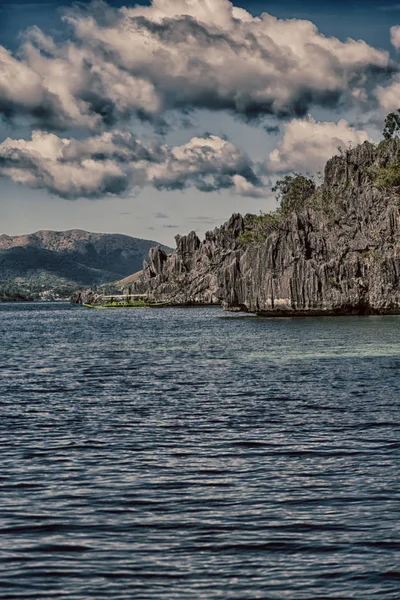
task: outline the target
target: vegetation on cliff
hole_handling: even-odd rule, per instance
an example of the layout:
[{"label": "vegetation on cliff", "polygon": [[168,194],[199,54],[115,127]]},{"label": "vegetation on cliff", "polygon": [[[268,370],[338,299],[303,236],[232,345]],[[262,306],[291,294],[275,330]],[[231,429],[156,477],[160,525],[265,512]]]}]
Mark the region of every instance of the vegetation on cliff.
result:
[{"label": "vegetation on cliff", "polygon": [[375,186],[381,189],[389,190],[400,187],[400,160],[397,156],[389,151],[397,146],[397,142],[392,140],[398,140],[400,133],[400,109],[395,112],[390,113],[386,116],[383,132],[383,139],[377,147],[377,159],[374,164],[369,168],[369,173]]},{"label": "vegetation on cliff", "polygon": [[[338,185],[333,188],[324,182],[318,186],[313,176],[294,172],[277,181],[272,191],[276,193],[276,199],[279,205],[276,210],[266,213],[261,212],[259,215],[247,214],[244,219],[244,230],[238,241],[244,246],[265,241],[274,231],[278,231],[292,214],[300,214],[308,209],[318,212],[327,219],[327,225],[334,225],[335,221],[343,217],[344,207],[341,201],[341,193],[348,185],[355,185],[350,180],[339,190]],[[384,132],[384,139],[379,144],[375,145],[366,142],[373,153],[373,164],[360,171],[360,175],[364,177],[364,184],[367,188],[369,184],[388,193],[400,193],[400,108],[398,113],[391,113],[386,117]],[[346,161],[351,161],[352,147],[346,150],[339,148],[339,157]]]},{"label": "vegetation on cliff", "polygon": [[383,137],[386,142],[394,138],[399,136],[400,132],[400,108],[396,111],[388,114],[385,119],[383,131]]},{"label": "vegetation on cliff", "polygon": [[293,173],[277,181],[271,191],[276,192],[276,198],[279,205],[277,209],[268,213],[261,213],[257,215],[247,214],[244,219],[245,228],[238,241],[243,245],[264,242],[271,233],[278,230],[293,213],[299,214],[306,209],[312,209],[332,218],[340,214],[340,207],[334,201],[334,197],[331,191],[322,186],[317,187],[314,177],[308,174]]}]

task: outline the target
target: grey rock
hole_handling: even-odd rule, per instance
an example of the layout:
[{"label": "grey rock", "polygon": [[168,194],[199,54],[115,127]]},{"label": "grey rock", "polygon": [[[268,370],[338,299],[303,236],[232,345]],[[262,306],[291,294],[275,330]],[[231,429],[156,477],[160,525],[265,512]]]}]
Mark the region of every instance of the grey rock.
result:
[{"label": "grey rock", "polygon": [[157,300],[170,302],[177,305],[222,304],[227,310],[243,310],[263,315],[379,314],[400,313],[400,196],[398,188],[378,189],[374,184],[370,168],[382,166],[400,158],[400,140],[393,140],[388,144],[377,146],[367,142],[343,155],[332,158],[326,165],[324,182],[318,191],[330,199],[328,210],[310,205],[298,214],[294,213],[281,223],[263,242],[242,244],[240,237],[245,229],[245,219],[237,213],[221,227],[207,233],[202,243],[193,231],[185,237],[176,236],[176,251],[168,255],[159,247],[152,250],[149,261],[136,285],[137,291],[148,293]]},{"label": "grey rock", "polygon": [[92,305],[101,304],[102,300],[102,296],[91,289],[84,290],[79,290],[74,293],[69,301],[73,304],[83,305],[84,304],[90,304]]}]

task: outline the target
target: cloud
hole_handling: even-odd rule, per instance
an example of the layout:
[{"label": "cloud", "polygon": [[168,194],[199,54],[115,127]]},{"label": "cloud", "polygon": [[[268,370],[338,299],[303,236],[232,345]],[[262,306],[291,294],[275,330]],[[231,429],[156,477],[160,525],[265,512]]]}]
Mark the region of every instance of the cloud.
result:
[{"label": "cloud", "polygon": [[263,184],[256,174],[251,160],[234,145],[218,136],[210,136],[202,138],[193,138],[184,145],[171,147],[156,141],[144,144],[135,138],[131,133],[118,131],[108,132],[82,140],[61,138],[54,134],[41,131],[34,131],[31,140],[15,140],[8,137],[0,146],[0,175],[7,176],[16,182],[35,188],[43,188],[63,198],[94,197],[124,194],[131,190],[137,190],[149,185],[157,189],[182,190],[192,186],[205,193],[231,188],[238,194],[253,196],[261,191]]},{"label": "cloud", "polygon": [[235,191],[237,195],[248,197],[257,198],[262,198],[266,196],[266,190],[264,186],[256,186],[252,181],[248,179],[244,176],[240,174],[235,174],[232,178],[235,187]]},{"label": "cloud", "polygon": [[270,153],[266,168],[271,172],[286,172],[295,170],[306,171],[316,171],[322,168],[328,159],[337,152],[338,146],[348,147],[362,143],[370,138],[367,132],[363,130],[357,130],[350,126],[347,121],[341,119],[338,123],[330,122],[317,122],[309,115],[306,119],[294,119],[286,125],[283,139],[278,143],[278,147]]},{"label": "cloud", "polygon": [[400,46],[400,26],[394,26],[390,28],[391,40],[392,45],[398,50],[399,50]]},{"label": "cloud", "polygon": [[266,13],[257,18],[226,0],[153,0],[151,6],[112,8],[101,2],[68,9],[64,17],[71,36],[68,41],[57,42],[37,28],[29,29],[16,56],[0,47],[0,112],[9,117],[28,115],[47,128],[81,128],[95,131],[135,116],[156,122],[173,110],[185,111],[193,109],[227,110],[248,118],[269,114],[281,117],[305,115],[312,105],[335,106],[347,99],[352,102],[351,90],[355,87],[366,87],[393,70],[388,53],[369,46],[366,42],[349,39],[344,42],[321,34],[313,23],[304,20],[278,19]]},{"label": "cloud", "polygon": [[264,129],[268,134],[273,135],[278,135],[280,132],[280,127],[277,125],[266,125],[265,124]]},{"label": "cloud", "polygon": [[387,113],[388,112],[394,111],[400,108],[400,76],[394,76],[389,85],[385,86],[377,86],[374,92],[379,102],[381,109]]},{"label": "cloud", "polygon": [[[394,74],[391,78],[387,85],[378,85],[374,91],[374,94],[378,100],[381,109],[386,112],[390,112],[399,109],[400,105],[400,74]],[[400,49],[400,26],[394,26],[390,28],[391,40],[392,45],[398,52]]]}]

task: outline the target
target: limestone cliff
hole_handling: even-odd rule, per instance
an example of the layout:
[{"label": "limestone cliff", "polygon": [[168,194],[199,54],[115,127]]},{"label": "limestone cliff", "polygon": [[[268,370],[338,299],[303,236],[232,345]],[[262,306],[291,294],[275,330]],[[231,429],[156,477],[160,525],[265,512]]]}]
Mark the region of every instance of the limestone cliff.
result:
[{"label": "limestone cliff", "polygon": [[[324,182],[301,208],[278,222],[262,241],[249,241],[245,234],[252,220],[237,214],[221,227],[207,233],[202,243],[194,232],[184,237],[176,236],[176,251],[168,255],[159,247],[151,249],[149,264],[145,264],[143,275],[136,284],[136,290],[148,293],[157,300],[168,300],[175,304],[205,304],[220,303],[229,310],[244,310],[264,315],[351,314],[400,313],[400,187],[400,140],[392,140],[376,146],[368,142],[329,161],[326,166]],[[398,168],[399,176],[392,176]]]}]

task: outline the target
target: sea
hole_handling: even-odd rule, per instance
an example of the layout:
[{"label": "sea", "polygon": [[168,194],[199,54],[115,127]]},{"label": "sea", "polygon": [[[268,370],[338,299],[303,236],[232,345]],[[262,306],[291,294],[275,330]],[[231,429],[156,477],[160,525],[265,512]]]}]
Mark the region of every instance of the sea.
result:
[{"label": "sea", "polygon": [[315,599],[400,600],[400,317],[261,318],[224,312],[219,308],[176,308],[127,310],[90,310],[65,303],[0,304],[0,598],[52,600],[204,600],[224,599],[303,600]]}]

